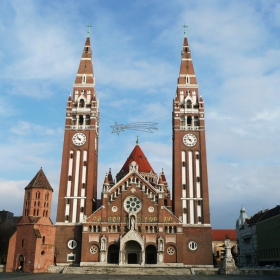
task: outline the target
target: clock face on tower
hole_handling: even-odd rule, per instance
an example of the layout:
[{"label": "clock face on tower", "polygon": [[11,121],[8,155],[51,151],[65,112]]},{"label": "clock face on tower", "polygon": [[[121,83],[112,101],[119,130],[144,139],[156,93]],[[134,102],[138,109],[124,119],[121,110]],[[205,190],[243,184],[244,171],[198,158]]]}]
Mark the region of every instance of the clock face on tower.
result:
[{"label": "clock face on tower", "polygon": [[187,146],[191,147],[195,145],[196,145],[197,141],[197,137],[193,134],[186,134],[183,138],[183,143]]},{"label": "clock face on tower", "polygon": [[74,143],[77,146],[82,146],[86,141],[86,135],[82,133],[76,133],[72,138],[73,145]]}]

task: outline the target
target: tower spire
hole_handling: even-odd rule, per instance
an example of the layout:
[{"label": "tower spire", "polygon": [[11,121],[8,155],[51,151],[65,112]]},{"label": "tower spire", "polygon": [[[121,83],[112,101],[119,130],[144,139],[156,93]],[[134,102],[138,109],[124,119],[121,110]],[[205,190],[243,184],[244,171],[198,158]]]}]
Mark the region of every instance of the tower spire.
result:
[{"label": "tower spire", "polygon": [[89,24],[88,23],[87,28],[88,26],[87,37],[90,37],[90,28],[93,26]]},{"label": "tower spire", "polygon": [[186,34],[187,33],[186,30],[187,26],[188,27],[185,23],[182,27],[184,28],[184,37],[186,38],[187,37]]}]

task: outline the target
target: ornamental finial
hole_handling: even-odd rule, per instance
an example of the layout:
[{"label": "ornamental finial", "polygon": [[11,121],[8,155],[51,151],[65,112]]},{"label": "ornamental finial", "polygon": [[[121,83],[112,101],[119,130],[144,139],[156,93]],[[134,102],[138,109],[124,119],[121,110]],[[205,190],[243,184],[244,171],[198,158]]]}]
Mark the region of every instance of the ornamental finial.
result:
[{"label": "ornamental finial", "polygon": [[90,28],[93,27],[89,24],[88,23],[87,28],[88,26],[87,37],[90,37]]},{"label": "ornamental finial", "polygon": [[138,136],[139,138],[139,136],[137,134],[136,138],[137,138],[136,143],[138,146],[139,142]]},{"label": "ornamental finial", "polygon": [[187,33],[186,28],[188,27],[185,23],[182,27],[184,28],[184,37],[187,37],[186,34]]}]

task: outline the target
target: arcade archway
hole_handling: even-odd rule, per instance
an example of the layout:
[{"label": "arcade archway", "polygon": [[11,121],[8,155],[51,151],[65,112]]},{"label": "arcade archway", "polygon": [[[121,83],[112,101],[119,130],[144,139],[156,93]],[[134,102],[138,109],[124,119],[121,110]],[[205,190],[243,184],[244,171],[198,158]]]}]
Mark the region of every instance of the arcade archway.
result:
[{"label": "arcade archway", "polygon": [[124,251],[126,263],[129,264],[140,264],[142,260],[141,259],[141,247],[139,243],[135,241],[128,241],[125,246],[125,251]]},{"label": "arcade archway", "polygon": [[119,247],[117,245],[113,244],[109,246],[108,251],[108,263],[114,264],[118,264],[119,262]]},{"label": "arcade archway", "polygon": [[156,264],[157,262],[157,250],[155,246],[153,245],[149,245],[146,247],[145,258],[145,263],[148,264]]}]

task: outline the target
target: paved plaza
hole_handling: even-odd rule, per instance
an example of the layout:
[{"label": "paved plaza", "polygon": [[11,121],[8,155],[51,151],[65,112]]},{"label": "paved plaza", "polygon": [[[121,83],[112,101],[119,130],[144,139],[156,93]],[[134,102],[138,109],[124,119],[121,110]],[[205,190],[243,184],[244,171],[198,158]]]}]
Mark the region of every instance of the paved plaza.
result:
[{"label": "paved plaza", "polygon": [[225,280],[223,279],[230,280],[275,280],[279,279],[279,275],[240,275],[236,276],[226,275],[227,276],[219,275],[208,275],[210,276],[202,275],[170,276],[171,275],[163,276],[158,276],[150,275],[152,276],[142,275],[138,276],[128,275],[96,275],[92,274],[88,275],[82,274],[84,275],[71,274],[73,275],[67,274],[40,274],[18,273],[0,273],[0,279],[20,279],[29,280],[37,279],[41,280],[58,279],[83,279],[106,280],[131,280],[135,279],[140,280],[189,280],[187,279],[196,280],[194,279],[201,280]]}]

